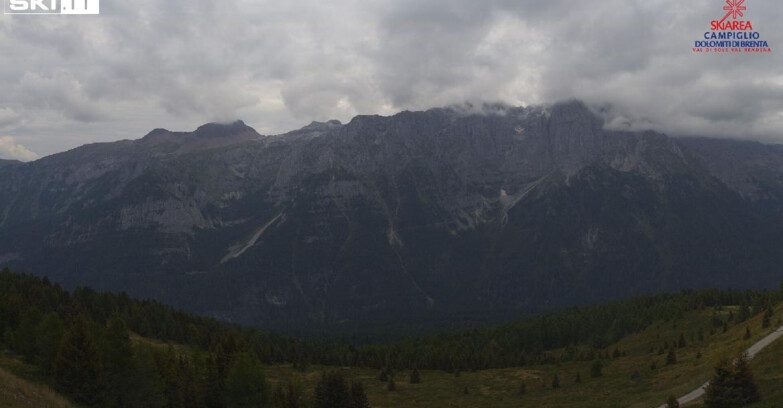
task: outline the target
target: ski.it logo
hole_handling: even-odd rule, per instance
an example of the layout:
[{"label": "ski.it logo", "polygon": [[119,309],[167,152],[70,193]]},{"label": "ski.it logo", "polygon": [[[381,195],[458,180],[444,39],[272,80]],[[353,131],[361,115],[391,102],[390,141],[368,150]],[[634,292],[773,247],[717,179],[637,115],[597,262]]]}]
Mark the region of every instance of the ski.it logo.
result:
[{"label": "ski.it logo", "polygon": [[100,6],[100,0],[2,0],[4,3],[4,14],[25,14],[32,15],[39,14],[43,15],[58,14],[99,14]]}]

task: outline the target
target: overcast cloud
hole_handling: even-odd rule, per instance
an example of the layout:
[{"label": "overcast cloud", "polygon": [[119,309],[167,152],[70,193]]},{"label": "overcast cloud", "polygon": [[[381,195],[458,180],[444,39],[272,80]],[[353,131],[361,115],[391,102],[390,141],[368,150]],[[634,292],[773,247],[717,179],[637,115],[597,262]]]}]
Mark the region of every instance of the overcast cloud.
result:
[{"label": "overcast cloud", "polygon": [[693,44],[709,27],[709,20],[722,18],[722,0],[585,0],[581,1],[547,0],[334,0],[330,1],[170,0],[102,0],[100,16],[0,16],[0,157],[28,160],[91,142],[140,137],[156,126],[187,131],[205,122],[242,119],[262,133],[279,133],[302,126],[313,120],[348,119],[357,114],[387,113],[469,102],[503,102],[520,106],[578,98],[608,111],[608,122],[613,128],[656,129],[675,135],[708,135],[783,142],[783,25],[783,5],[777,0],[747,0],[747,18],[771,45],[773,53],[701,55],[690,52]]}]

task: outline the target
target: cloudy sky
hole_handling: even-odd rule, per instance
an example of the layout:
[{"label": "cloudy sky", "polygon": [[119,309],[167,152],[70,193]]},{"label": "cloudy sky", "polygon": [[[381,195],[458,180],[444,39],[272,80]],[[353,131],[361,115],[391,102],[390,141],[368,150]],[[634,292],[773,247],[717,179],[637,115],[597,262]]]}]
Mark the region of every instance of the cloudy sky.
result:
[{"label": "cloudy sky", "polygon": [[655,128],[673,135],[717,135],[783,143],[783,4],[778,0],[746,0],[746,17],[774,50],[767,54],[696,54],[690,49],[709,27],[709,21],[723,16],[723,0],[332,0],[328,1],[174,0],[101,0],[100,16],[46,16],[0,15],[0,157],[30,160],[92,142],[139,138],[155,127],[188,131],[206,122],[242,119],[263,134],[279,133],[303,126],[313,120],[339,119],[345,121],[357,114],[384,114],[467,102],[498,101],[516,105],[541,104],[575,97],[610,110],[612,127],[640,129]]}]

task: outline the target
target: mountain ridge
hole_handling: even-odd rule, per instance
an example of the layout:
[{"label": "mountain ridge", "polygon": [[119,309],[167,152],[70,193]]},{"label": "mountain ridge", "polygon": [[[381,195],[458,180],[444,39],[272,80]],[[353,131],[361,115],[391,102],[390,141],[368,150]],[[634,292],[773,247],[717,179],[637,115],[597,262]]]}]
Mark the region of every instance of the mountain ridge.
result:
[{"label": "mountain ridge", "polygon": [[[761,145],[724,147],[722,141],[671,138],[656,132],[605,131],[602,119],[581,102],[570,101],[549,106],[472,109],[439,108],[390,116],[359,115],[346,124],[333,121],[309,125],[283,135],[262,136],[242,122],[204,125],[192,133],[156,130],[139,140],[87,146],[19,166],[0,167],[0,255],[12,268],[45,272],[65,285],[88,285],[157,299],[225,320],[290,329],[321,327],[359,328],[373,321],[408,323],[422,319],[457,321],[470,314],[495,319],[636,294],[709,286],[767,287],[778,283],[783,260],[773,249],[783,243],[781,207],[783,200],[783,149]],[[743,168],[745,184],[732,181],[730,166]],[[750,152],[725,160],[726,152],[742,148]]]}]

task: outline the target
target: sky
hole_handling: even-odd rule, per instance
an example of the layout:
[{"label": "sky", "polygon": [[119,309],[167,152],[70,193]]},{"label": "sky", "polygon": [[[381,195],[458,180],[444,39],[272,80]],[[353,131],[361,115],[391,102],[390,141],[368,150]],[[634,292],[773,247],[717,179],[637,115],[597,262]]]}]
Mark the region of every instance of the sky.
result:
[{"label": "sky", "polygon": [[746,0],[745,18],[771,47],[772,53],[694,53],[691,48],[723,13],[724,0],[334,0],[326,1],[304,0],[101,0],[101,15],[0,15],[0,158],[31,160],[88,143],[140,138],[154,128],[189,131],[204,123],[243,120],[262,134],[284,133],[312,122],[336,119],[346,122],[358,114],[388,114],[464,103],[499,102],[520,106],[546,104],[576,97],[605,113],[607,127],[632,130],[655,129],[674,136],[691,135],[726,137],[783,143],[783,4],[778,0]]}]

